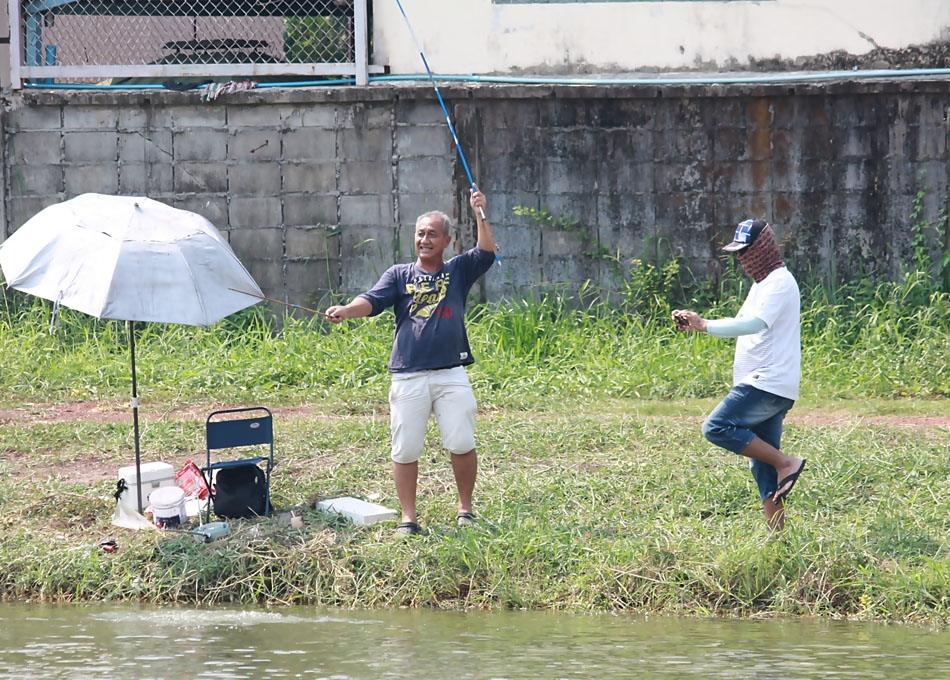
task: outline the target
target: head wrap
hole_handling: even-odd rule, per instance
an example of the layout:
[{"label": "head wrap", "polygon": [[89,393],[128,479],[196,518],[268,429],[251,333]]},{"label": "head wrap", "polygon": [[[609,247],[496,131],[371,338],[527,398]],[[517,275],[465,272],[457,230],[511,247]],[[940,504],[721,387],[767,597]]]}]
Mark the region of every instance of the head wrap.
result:
[{"label": "head wrap", "polygon": [[778,247],[775,235],[770,225],[766,225],[758,235],[751,245],[737,252],[737,256],[744,271],[757,283],[765,279],[772,271],[785,265]]}]

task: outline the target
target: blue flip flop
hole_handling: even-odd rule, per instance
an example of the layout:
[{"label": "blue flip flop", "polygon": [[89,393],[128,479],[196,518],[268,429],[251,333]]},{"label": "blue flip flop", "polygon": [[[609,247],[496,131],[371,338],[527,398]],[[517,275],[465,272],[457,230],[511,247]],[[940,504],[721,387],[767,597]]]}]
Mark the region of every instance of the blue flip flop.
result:
[{"label": "blue flip flop", "polygon": [[778,484],[777,489],[781,489],[787,484],[787,488],[780,494],[778,490],[773,495],[773,502],[776,503],[781,502],[793,489],[797,480],[804,469],[807,460],[803,459],[797,471],[783,478]]}]

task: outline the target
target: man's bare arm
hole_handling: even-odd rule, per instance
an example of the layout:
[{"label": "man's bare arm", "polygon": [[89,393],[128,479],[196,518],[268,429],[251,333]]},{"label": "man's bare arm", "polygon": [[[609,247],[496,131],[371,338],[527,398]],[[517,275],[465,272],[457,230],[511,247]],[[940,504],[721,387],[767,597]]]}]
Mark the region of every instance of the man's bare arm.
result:
[{"label": "man's bare arm", "polygon": [[373,310],[371,303],[364,297],[358,296],[346,305],[338,305],[332,306],[326,310],[326,317],[333,323],[340,323],[346,319],[359,318],[369,316]]},{"label": "man's bare arm", "polygon": [[494,240],[490,224],[482,215],[487,209],[487,202],[485,196],[475,188],[472,193],[470,199],[470,203],[476,217],[477,229],[477,245],[480,249],[493,252],[498,249]]}]

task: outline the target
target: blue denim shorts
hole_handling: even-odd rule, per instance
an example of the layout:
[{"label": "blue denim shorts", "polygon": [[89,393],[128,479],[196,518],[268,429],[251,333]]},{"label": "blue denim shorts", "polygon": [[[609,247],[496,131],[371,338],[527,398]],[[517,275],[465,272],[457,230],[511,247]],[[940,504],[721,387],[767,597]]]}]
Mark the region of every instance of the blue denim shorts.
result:
[{"label": "blue denim shorts", "polygon": [[[777,449],[780,448],[784,417],[794,404],[793,400],[766,392],[749,385],[740,384],[734,387],[706,419],[703,425],[703,434],[711,443],[740,455],[756,435]],[[777,490],[777,475],[775,467],[750,458],[750,467],[763,501]]]}]

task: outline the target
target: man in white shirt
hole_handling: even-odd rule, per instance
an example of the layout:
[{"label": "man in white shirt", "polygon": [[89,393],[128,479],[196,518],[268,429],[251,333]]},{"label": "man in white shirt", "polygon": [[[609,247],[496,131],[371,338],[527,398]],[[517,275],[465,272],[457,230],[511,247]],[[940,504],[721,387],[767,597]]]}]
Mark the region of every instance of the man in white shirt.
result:
[{"label": "man in white shirt", "polygon": [[737,338],[733,370],[733,388],[707,418],[703,426],[704,437],[716,445],[749,458],[753,476],[757,484],[768,524],[775,531],[784,527],[784,499],[792,490],[807,461],[782,453],[780,445],[784,417],[799,395],[801,353],[800,348],[800,295],[796,281],[783,263],[771,225],[761,220],[745,220],[738,225],[732,242],[722,249],[736,254],[743,270],[755,281],[736,317],[730,319],[706,320],[693,311],[675,310],[672,316],[679,330]]}]

